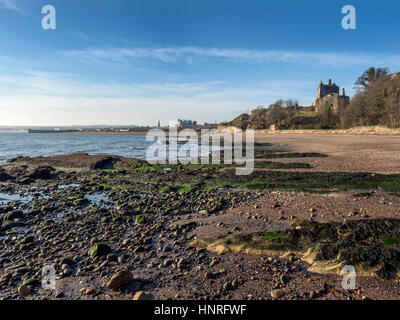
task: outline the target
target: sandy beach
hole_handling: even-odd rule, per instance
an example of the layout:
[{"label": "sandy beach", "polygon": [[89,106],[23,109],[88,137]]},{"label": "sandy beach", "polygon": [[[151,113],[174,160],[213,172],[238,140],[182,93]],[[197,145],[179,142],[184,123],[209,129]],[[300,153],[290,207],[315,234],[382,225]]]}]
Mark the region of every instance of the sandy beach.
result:
[{"label": "sandy beach", "polygon": [[299,152],[320,152],[330,156],[326,158],[314,159],[307,159],[308,163],[312,164],[315,171],[340,172],[371,172],[387,174],[393,173],[400,173],[400,136],[394,135],[365,135],[343,134],[324,134],[314,133],[308,134],[304,133],[278,134],[268,134],[258,133],[255,136],[257,142],[278,144],[288,146],[292,151]]}]

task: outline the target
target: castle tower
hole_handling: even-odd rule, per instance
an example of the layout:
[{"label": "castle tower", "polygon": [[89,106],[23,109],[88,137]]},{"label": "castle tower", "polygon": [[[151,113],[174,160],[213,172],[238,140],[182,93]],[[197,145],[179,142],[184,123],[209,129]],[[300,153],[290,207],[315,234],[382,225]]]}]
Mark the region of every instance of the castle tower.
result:
[{"label": "castle tower", "polygon": [[329,79],[328,84],[325,84],[321,81],[319,86],[317,90],[317,97],[313,104],[316,109],[314,109],[318,112],[319,107],[323,105],[324,103],[328,103],[332,105],[334,112],[338,112],[339,108],[345,107],[349,104],[350,98],[346,96],[345,88],[342,88],[342,95],[340,95],[340,88],[336,84],[332,82],[332,79]]},{"label": "castle tower", "polygon": [[339,88],[336,84],[332,84],[332,79],[329,79],[329,80],[328,84],[325,84],[321,81],[319,86],[317,90],[317,99],[322,99],[326,96],[331,94],[335,94],[339,95]]}]

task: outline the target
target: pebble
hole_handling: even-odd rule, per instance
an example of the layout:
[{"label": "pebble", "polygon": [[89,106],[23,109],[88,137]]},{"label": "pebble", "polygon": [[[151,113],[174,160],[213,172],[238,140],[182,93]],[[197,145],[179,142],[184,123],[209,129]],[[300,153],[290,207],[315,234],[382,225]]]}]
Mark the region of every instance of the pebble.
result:
[{"label": "pebble", "polygon": [[238,287],[238,283],[239,283],[237,279],[234,279],[231,283],[232,288],[237,288]]},{"label": "pebble", "polygon": [[280,289],[275,289],[271,291],[271,297],[275,299],[277,299],[283,297],[285,294],[284,290]]},{"label": "pebble", "polygon": [[112,276],[110,280],[108,281],[106,285],[108,288],[112,290],[116,290],[120,288],[120,287],[129,283],[133,280],[133,276],[131,272],[128,270],[125,270],[121,271]]},{"label": "pebble", "polygon": [[107,261],[112,262],[117,261],[118,258],[117,257],[115,254],[111,254],[107,255]]},{"label": "pebble", "polygon": [[152,297],[151,293],[146,292],[142,291],[138,291],[140,292],[136,292],[132,300],[150,300]]},{"label": "pebble", "polygon": [[76,277],[80,277],[84,275],[84,272],[82,270],[78,270],[76,273]]},{"label": "pebble", "polygon": [[85,293],[88,295],[93,295],[95,292],[94,288],[90,287],[88,288],[86,288]]},{"label": "pebble", "polygon": [[212,267],[218,263],[218,261],[216,260],[212,260],[210,264],[210,267]]},{"label": "pebble", "polygon": [[280,278],[280,282],[283,284],[287,284],[289,282],[289,278],[285,275],[281,275]]},{"label": "pebble", "polygon": [[26,296],[30,294],[31,292],[30,288],[29,287],[25,285],[21,285],[18,289],[18,292],[20,296]]},{"label": "pebble", "polygon": [[67,276],[72,274],[73,273],[73,269],[72,269],[68,267],[66,268],[64,268],[62,272],[62,274]]}]

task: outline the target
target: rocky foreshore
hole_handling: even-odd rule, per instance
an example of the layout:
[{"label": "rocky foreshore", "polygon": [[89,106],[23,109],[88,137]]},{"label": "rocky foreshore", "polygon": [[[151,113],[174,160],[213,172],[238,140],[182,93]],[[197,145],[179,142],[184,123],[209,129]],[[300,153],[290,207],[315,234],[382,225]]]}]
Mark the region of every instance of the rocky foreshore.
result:
[{"label": "rocky foreshore", "polygon": [[[400,204],[400,178],[395,175],[306,171],[312,166],[304,166],[308,159],[326,156],[317,153],[257,152],[257,164],[252,176],[236,176],[234,167],[206,165],[151,165],[144,161],[104,155],[92,156],[81,154],[42,158],[21,157],[9,160],[0,170],[0,298],[5,299],[302,299],[400,299],[396,272],[398,268],[398,238],[400,231],[396,217]],[[364,273],[357,280],[357,290],[342,289],[342,278],[337,271],[321,268],[321,263],[352,263]],[[55,270],[55,289],[45,286],[49,277],[45,270]],[[311,260],[304,257],[311,247],[316,253]]]}]

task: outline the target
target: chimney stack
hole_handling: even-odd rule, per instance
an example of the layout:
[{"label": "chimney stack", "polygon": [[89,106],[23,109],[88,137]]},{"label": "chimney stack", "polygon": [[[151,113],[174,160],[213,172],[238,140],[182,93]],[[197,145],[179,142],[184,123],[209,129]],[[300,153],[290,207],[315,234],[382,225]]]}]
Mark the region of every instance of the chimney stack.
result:
[{"label": "chimney stack", "polygon": [[329,85],[331,85],[332,84],[332,80],[330,78],[329,80]]},{"label": "chimney stack", "polygon": [[345,96],[346,95],[345,92],[345,88],[342,88],[342,95]]}]

